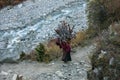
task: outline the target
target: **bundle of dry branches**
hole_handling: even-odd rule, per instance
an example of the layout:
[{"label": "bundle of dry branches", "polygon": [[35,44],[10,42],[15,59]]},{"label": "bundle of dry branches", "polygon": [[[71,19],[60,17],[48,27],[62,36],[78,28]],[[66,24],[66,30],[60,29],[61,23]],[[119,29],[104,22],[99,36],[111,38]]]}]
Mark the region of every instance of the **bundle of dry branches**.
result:
[{"label": "bundle of dry branches", "polygon": [[69,41],[75,36],[73,31],[74,27],[73,25],[71,28],[70,24],[69,24],[65,21],[60,21],[60,25],[59,23],[57,30],[56,28],[55,31],[58,35],[58,38],[62,41]]}]

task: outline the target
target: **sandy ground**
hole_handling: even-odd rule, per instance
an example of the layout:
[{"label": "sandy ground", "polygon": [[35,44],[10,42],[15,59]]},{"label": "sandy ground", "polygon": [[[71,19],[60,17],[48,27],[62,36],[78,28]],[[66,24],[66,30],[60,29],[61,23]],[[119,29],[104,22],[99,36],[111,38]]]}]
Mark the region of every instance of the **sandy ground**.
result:
[{"label": "sandy ground", "polygon": [[55,61],[50,62],[49,64],[41,63],[30,61],[24,61],[17,64],[10,64],[6,63],[1,65],[0,67],[0,71],[4,71],[7,72],[12,71],[12,72],[17,74],[22,75],[25,77],[29,78],[30,79],[41,73],[52,73],[58,71],[62,68],[64,68],[63,65],[68,65],[72,63],[76,63],[78,62],[85,63],[83,64],[87,66],[81,67],[86,70],[87,70],[91,68],[90,62],[89,55],[91,55],[91,52],[93,52],[95,48],[95,45],[89,45],[91,46],[82,47],[84,48],[79,47],[75,49],[75,53],[71,53],[72,55],[71,54],[72,58],[72,62],[70,62],[66,64],[64,63],[59,59]]}]

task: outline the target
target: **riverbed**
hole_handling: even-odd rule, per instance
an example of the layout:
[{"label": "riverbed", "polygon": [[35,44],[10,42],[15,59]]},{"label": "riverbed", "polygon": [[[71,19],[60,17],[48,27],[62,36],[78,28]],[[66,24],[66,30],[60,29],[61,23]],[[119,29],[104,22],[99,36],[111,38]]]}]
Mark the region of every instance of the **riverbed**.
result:
[{"label": "riverbed", "polygon": [[0,37],[1,35],[0,42],[0,61],[4,60],[5,59],[13,59],[15,60],[19,58],[19,54],[23,51],[26,53],[28,53],[33,49],[35,48],[38,43],[46,41],[52,38],[56,37],[56,35],[54,29],[57,28],[60,21],[65,20],[72,26],[74,25],[75,27],[75,32],[81,31],[87,29],[87,14],[85,11],[87,2],[84,0],[65,0],[67,1],[61,0],[57,0],[59,1],[53,0],[38,0],[38,3],[37,0],[25,2],[18,5],[14,7],[9,7],[5,8],[0,11],[0,20],[1,18],[0,25]]}]

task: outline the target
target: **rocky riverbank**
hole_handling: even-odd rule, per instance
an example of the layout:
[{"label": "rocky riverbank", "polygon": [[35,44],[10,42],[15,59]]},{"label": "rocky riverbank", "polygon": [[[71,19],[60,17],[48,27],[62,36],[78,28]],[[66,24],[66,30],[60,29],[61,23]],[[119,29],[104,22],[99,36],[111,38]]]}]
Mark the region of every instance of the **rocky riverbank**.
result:
[{"label": "rocky riverbank", "polygon": [[[23,51],[27,53],[28,53],[33,49],[34,49],[36,45],[40,42],[46,41],[54,35],[55,37],[54,30],[58,25],[59,23],[59,21],[66,19],[72,24],[70,25],[75,25],[75,30],[77,31],[82,30],[87,28],[87,19],[85,11],[87,3],[83,0],[48,0],[50,1],[46,0],[29,0],[27,1],[22,3],[16,6],[12,7],[7,7],[1,10],[0,13],[0,37],[1,35],[0,42],[0,61],[2,61],[6,59],[11,60],[11,59],[15,60],[19,58],[19,54]],[[71,20],[73,21],[70,21]]]}]

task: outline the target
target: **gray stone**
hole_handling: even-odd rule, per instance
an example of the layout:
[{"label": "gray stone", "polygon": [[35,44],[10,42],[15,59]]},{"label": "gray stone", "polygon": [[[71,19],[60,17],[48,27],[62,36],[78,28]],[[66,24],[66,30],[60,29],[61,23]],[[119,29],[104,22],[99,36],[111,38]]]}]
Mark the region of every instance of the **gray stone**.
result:
[{"label": "gray stone", "polygon": [[110,58],[109,63],[109,65],[113,65],[114,61],[114,58],[112,58],[114,57]]},{"label": "gray stone", "polygon": [[12,80],[18,80],[18,75],[16,74],[14,74]]},{"label": "gray stone", "polygon": [[54,73],[60,77],[63,77],[63,73],[60,71],[57,71]]}]

